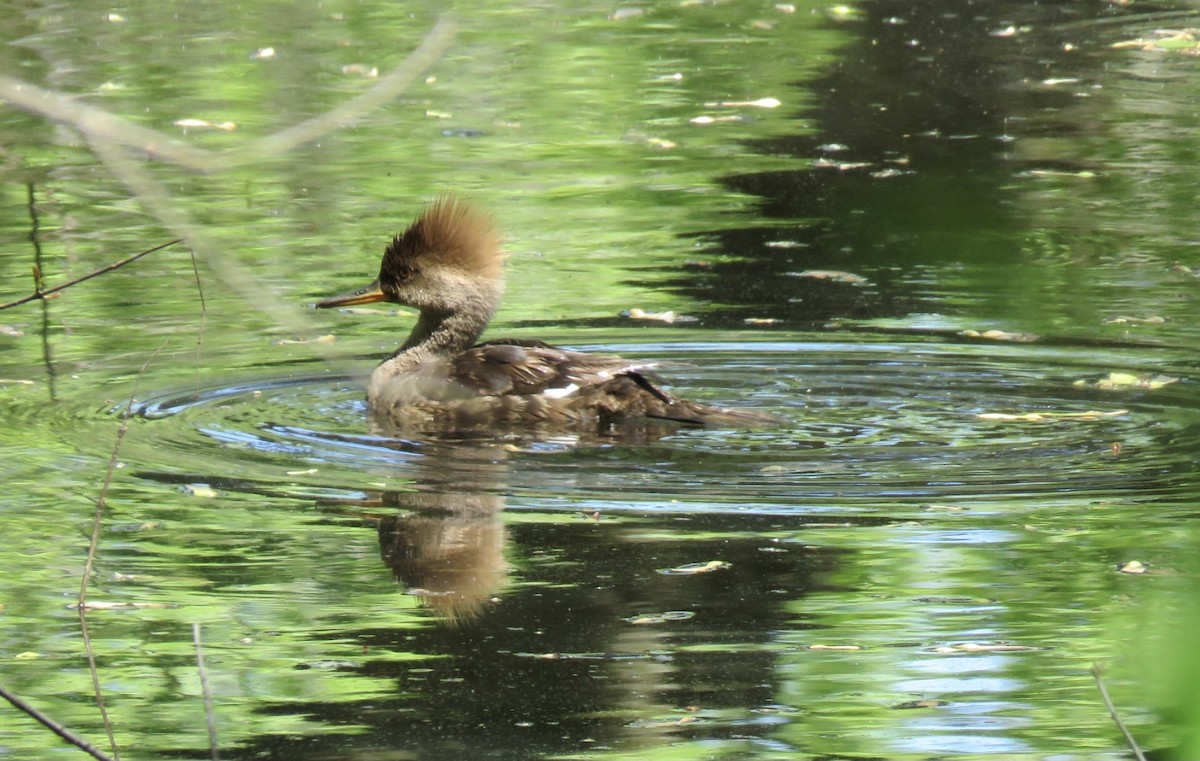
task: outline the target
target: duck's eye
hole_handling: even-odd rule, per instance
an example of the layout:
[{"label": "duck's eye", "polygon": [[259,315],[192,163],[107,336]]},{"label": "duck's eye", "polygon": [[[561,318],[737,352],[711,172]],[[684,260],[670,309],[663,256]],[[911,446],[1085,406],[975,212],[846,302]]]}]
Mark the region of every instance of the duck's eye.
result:
[{"label": "duck's eye", "polygon": [[418,271],[413,266],[406,264],[401,264],[391,269],[389,274],[398,282],[406,282]]}]

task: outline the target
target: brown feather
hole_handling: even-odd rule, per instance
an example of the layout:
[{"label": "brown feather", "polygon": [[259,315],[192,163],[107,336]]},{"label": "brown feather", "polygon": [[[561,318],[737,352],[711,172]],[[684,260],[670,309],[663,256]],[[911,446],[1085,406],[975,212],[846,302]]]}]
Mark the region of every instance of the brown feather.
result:
[{"label": "brown feather", "polygon": [[498,280],[503,278],[504,253],[501,247],[501,238],[491,217],[474,206],[451,195],[443,195],[434,200],[403,233],[397,235],[385,251],[380,273],[437,267],[447,267],[457,269],[476,277]]}]

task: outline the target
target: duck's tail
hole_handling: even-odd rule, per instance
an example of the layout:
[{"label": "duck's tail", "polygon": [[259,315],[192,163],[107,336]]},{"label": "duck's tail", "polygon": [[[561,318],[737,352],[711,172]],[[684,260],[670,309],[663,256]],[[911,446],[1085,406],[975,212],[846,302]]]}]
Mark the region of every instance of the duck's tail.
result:
[{"label": "duck's tail", "polygon": [[782,424],[784,422],[781,418],[768,414],[749,410],[731,409],[713,406],[676,398],[659,388],[642,374],[635,372],[628,372],[624,374],[639,388],[653,398],[645,403],[644,412],[646,417],[677,422],[688,425],[732,427],[756,427]]}]

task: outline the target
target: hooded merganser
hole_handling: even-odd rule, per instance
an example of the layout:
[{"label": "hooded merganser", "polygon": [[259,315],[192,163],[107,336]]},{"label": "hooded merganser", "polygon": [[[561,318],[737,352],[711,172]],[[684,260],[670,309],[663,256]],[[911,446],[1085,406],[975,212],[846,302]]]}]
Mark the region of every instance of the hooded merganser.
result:
[{"label": "hooded merganser", "polygon": [[366,397],[371,416],[384,432],[415,429],[457,430],[502,427],[527,428],[574,428],[595,426],[600,432],[624,421],[655,418],[700,425],[757,425],[778,422],[776,418],[754,412],[725,409],[673,398],[645,377],[642,371],[657,364],[559,349],[534,340],[502,339],[476,344],[500,302],[504,284],[503,259],[499,236],[489,215],[452,196],[438,197],[385,250],[377,280],[356,292],[320,301],[315,307],[326,308],[387,301],[418,308],[420,316],[404,344],[370,374]]}]

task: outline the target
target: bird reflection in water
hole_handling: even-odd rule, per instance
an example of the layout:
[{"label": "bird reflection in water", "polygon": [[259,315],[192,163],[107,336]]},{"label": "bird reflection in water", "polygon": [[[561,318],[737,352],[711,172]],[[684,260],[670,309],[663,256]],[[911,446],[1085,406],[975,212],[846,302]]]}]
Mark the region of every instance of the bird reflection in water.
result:
[{"label": "bird reflection in water", "polygon": [[[502,490],[509,470],[508,451],[502,447],[459,442],[444,444],[424,442],[419,444],[397,439],[375,444],[416,454],[405,459],[413,468],[412,490],[380,492],[361,500],[339,500],[324,503],[368,508],[363,518],[378,529],[381,558],[392,571],[394,578],[433,613],[446,622],[462,621],[480,615],[490,603],[495,602],[507,583],[508,567],[504,557],[507,535],[501,516],[504,505]],[[403,513],[372,514],[369,509],[377,507],[403,509]]]},{"label": "bird reflection in water", "polygon": [[[506,533],[497,508],[493,509],[457,509],[447,512],[425,511],[419,508],[414,514],[385,516],[378,523],[381,558],[391,569],[396,580],[402,583],[434,613],[450,622],[477,616],[499,594],[508,579],[504,554]],[[413,510],[412,494],[392,493],[385,496]]]}]

